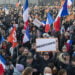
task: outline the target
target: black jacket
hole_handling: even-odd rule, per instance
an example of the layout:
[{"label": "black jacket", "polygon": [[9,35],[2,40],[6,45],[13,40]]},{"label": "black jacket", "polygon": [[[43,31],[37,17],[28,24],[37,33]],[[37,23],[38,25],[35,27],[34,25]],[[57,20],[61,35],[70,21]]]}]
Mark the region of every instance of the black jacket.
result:
[{"label": "black jacket", "polygon": [[67,67],[67,71],[68,75],[75,75],[75,66],[71,65]]}]

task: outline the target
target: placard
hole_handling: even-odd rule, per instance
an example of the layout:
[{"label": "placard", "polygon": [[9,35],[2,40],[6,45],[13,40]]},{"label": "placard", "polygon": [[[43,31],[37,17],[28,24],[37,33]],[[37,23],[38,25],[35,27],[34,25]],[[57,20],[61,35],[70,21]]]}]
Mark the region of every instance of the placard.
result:
[{"label": "placard", "polygon": [[39,28],[42,24],[38,19],[34,19],[33,24],[37,27]]},{"label": "placard", "polygon": [[36,40],[36,51],[38,52],[42,52],[55,51],[58,49],[58,39],[56,38],[39,38],[37,39]]}]

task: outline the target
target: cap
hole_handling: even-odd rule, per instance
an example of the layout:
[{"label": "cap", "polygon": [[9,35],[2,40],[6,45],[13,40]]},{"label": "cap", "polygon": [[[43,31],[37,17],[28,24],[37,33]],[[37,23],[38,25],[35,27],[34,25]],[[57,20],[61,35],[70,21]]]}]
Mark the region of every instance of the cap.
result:
[{"label": "cap", "polygon": [[66,52],[62,54],[64,55],[62,56],[71,56]]}]

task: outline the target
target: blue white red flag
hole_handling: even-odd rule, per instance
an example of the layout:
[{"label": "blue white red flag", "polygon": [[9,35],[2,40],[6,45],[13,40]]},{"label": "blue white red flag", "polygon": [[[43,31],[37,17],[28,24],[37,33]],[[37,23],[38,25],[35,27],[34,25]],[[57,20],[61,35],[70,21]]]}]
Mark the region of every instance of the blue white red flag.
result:
[{"label": "blue white red flag", "polygon": [[26,1],[23,8],[23,15],[24,27],[25,31],[28,26],[29,13],[28,2],[28,0],[26,0]]},{"label": "blue white red flag", "polygon": [[54,21],[54,20],[50,13],[48,13],[47,16],[46,24],[45,28],[45,32],[49,32],[50,28]]},{"label": "blue white red flag", "polygon": [[24,23],[24,29],[25,31],[23,39],[23,43],[25,43],[29,41],[30,39],[29,35],[30,37],[29,31],[29,27],[28,29],[29,25],[28,24],[29,14],[28,1],[29,0],[26,0],[25,4],[24,5],[23,17]]},{"label": "blue white red flag", "polygon": [[3,75],[5,71],[5,67],[6,61],[0,54],[0,75]]},{"label": "blue white red flag", "polygon": [[28,28],[27,28],[24,34],[23,41],[23,43],[25,43],[29,41],[30,41],[30,32]]},{"label": "blue white red flag", "polygon": [[56,31],[60,31],[61,21],[61,17],[63,17],[69,15],[68,7],[67,6],[68,0],[66,0],[64,4],[60,10],[55,20],[54,25],[54,30]]}]

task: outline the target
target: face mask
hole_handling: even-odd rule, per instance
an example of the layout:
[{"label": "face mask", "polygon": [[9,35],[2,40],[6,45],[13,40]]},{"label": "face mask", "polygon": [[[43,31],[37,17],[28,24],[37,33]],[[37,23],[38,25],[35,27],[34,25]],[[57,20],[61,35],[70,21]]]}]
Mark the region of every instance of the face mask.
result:
[{"label": "face mask", "polygon": [[53,75],[50,73],[46,73],[43,75]]}]

